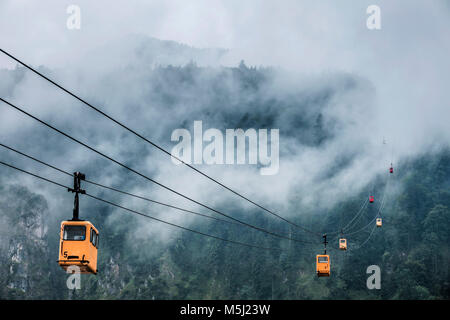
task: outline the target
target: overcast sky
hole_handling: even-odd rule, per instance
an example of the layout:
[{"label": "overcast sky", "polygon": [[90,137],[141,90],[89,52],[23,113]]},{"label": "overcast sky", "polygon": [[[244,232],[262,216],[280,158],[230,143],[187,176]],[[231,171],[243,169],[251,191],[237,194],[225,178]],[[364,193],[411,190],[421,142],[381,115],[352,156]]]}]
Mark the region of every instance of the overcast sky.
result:
[{"label": "overcast sky", "polygon": [[[194,1],[172,0],[148,1],[65,1],[61,0],[45,1],[1,0],[0,5],[0,46],[34,65],[65,66],[101,44],[116,40],[129,34],[140,34],[167,40],[173,40],[197,47],[219,47],[231,50],[220,63],[234,65],[244,58],[249,65],[273,65],[295,68],[304,72],[316,73],[339,70],[353,72],[366,77],[375,84],[379,93],[379,102],[383,107],[387,135],[394,135],[393,128],[400,118],[408,116],[421,121],[439,121],[432,126],[443,126],[448,118],[448,99],[445,94],[450,75],[450,63],[448,58],[450,51],[450,7],[446,1],[350,1],[302,1],[294,0],[274,1],[200,0]],[[366,26],[367,6],[377,4],[381,10],[381,30],[368,30]],[[67,30],[67,6],[77,4],[81,10],[81,30]],[[427,129],[413,119],[405,129],[414,135],[416,130]],[[12,67],[10,60],[0,54],[0,66]],[[445,117],[429,118],[436,113],[445,113]]]},{"label": "overcast sky", "polygon": [[[173,40],[198,47],[218,47],[231,49],[240,57],[248,58],[253,64],[270,64],[308,67],[315,71],[317,67],[323,68],[336,67],[343,69],[364,67],[370,69],[372,64],[378,64],[388,57],[393,65],[406,55],[418,57],[420,53],[411,51],[418,48],[436,55],[435,49],[448,49],[449,7],[445,1],[353,1],[349,0],[335,1],[304,1],[292,0],[276,1],[198,0],[190,1],[174,0],[140,1],[72,1],[58,0],[48,1],[1,0],[0,5],[0,31],[2,47],[11,50],[35,64],[66,64],[74,57],[97,45],[131,33],[143,34],[161,39]],[[366,28],[366,9],[371,3],[381,7],[382,30],[371,31]],[[81,8],[81,30],[70,30],[66,29],[67,7],[73,3]]]}]

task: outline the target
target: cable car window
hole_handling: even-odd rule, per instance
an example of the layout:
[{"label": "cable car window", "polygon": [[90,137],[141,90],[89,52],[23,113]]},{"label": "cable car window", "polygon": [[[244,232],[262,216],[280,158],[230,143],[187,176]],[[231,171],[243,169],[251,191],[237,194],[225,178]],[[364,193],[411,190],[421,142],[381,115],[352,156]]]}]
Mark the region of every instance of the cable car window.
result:
[{"label": "cable car window", "polygon": [[97,236],[96,232],[92,229],[92,243],[95,248],[97,244]]},{"label": "cable car window", "polygon": [[82,241],[84,241],[86,236],[86,230],[85,226],[79,226],[67,225],[65,226],[64,227],[63,240]]},{"label": "cable car window", "polygon": [[341,239],[341,241],[340,239],[341,243],[345,243],[345,239]]},{"label": "cable car window", "polygon": [[318,262],[320,263],[324,263],[328,262],[328,258],[326,257],[318,257]]}]

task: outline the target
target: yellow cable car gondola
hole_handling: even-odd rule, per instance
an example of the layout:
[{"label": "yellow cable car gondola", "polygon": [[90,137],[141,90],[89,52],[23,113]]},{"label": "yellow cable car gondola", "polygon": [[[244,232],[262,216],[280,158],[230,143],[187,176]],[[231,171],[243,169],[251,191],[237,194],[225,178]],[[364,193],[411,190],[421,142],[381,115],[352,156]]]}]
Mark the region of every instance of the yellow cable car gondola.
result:
[{"label": "yellow cable car gondola", "polygon": [[339,241],[339,249],[342,250],[347,250],[347,240],[344,238],[340,238]]},{"label": "yellow cable car gondola", "polygon": [[382,218],[377,218],[376,221],[376,225],[377,227],[381,227],[382,225]]},{"label": "yellow cable car gondola", "polygon": [[86,273],[97,274],[97,257],[98,251],[99,233],[92,223],[88,221],[79,220],[79,193],[83,194],[86,192],[80,188],[81,184],[81,180],[85,180],[85,175],[75,171],[74,176],[74,188],[67,190],[75,193],[75,199],[74,203],[73,216],[72,220],[63,221],[61,224],[60,235],[60,243],[58,264],[66,271],[71,266],[76,266],[80,269],[79,273]]},{"label": "yellow cable car gondola", "polygon": [[316,258],[316,272],[318,277],[329,277],[330,275],[330,259],[329,255],[317,255]]}]

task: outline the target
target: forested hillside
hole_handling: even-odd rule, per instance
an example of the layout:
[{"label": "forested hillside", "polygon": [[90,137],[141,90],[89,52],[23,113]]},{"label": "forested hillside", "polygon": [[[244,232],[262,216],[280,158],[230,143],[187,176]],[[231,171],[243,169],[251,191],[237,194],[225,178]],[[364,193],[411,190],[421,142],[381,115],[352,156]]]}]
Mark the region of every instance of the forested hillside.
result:
[{"label": "forested hillside", "polygon": [[[331,256],[331,278],[318,278],[315,274],[315,255],[323,251],[320,241],[314,240],[318,244],[310,245],[279,239],[236,225],[227,225],[207,220],[198,221],[193,225],[197,230],[234,240],[279,249],[275,250],[250,249],[185,232],[171,234],[165,242],[149,234],[136,234],[142,218],[124,214],[113,226],[110,218],[119,214],[107,205],[91,205],[87,218],[100,230],[99,275],[82,275],[82,289],[69,292],[66,286],[67,275],[56,265],[60,221],[50,210],[49,200],[21,183],[11,183],[12,174],[9,169],[0,168],[0,299],[445,299],[449,299],[450,175],[450,150],[443,148],[431,153],[400,159],[394,166],[394,174],[389,175],[388,167],[358,192],[341,200],[334,199],[334,205],[327,210],[299,204],[301,195],[293,190],[289,197],[290,207],[298,213],[289,215],[291,220],[320,232],[335,232],[351,221],[367,196],[369,185],[375,190],[376,201],[365,208],[349,230],[348,241],[349,250],[342,252],[337,249],[337,234],[329,237],[328,251]],[[335,77],[320,90],[302,91],[296,94],[276,91],[272,84],[274,70],[269,68],[248,68],[242,63],[238,68],[222,68],[214,73],[208,68],[201,68],[192,63],[182,67],[165,66],[153,69],[145,86],[147,98],[158,102],[159,108],[174,111],[178,107],[198,104],[185,122],[207,115],[209,125],[226,128],[270,127],[275,125],[281,128],[281,134],[310,148],[320,148],[339,132],[341,124],[324,118],[322,113],[336,97],[338,91],[348,92],[362,87],[364,92],[367,84],[352,76],[342,75]],[[244,210],[232,203],[223,204],[235,217],[268,229],[279,230],[297,239],[311,241],[311,235],[290,227],[254,208]],[[366,268],[377,264],[381,270],[381,290],[368,290]],[[4,73],[12,81],[0,89],[6,92],[13,92],[14,85],[23,78],[23,69]],[[359,231],[374,218],[381,204],[383,198],[383,228],[375,228],[373,224]],[[336,163],[332,169],[335,173],[349,167],[357,153]],[[70,217],[72,202],[69,202],[65,213],[57,217]],[[135,161],[143,150],[126,153]],[[272,95],[260,97],[261,91],[270,91]],[[289,151],[282,148],[281,159]],[[161,137],[169,135],[161,129]],[[283,131],[282,122],[289,124]],[[158,228],[172,228],[161,224]],[[175,119],[179,125],[184,119]]]}]

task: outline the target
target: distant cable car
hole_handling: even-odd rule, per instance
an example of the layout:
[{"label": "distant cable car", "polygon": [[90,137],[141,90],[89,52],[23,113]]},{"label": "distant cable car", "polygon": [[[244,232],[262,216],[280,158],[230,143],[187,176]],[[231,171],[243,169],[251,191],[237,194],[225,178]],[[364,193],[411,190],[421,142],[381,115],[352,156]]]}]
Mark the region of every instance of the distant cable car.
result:
[{"label": "distant cable car", "polygon": [[382,218],[377,218],[376,221],[376,225],[377,227],[381,227],[382,225]]},{"label": "distant cable car", "polygon": [[374,202],[374,196],[369,196],[369,202],[372,203]]},{"label": "distant cable car", "polygon": [[347,250],[347,240],[344,238],[340,238],[339,241],[339,249],[342,250]]},{"label": "distant cable car", "polygon": [[60,243],[59,258],[58,263],[65,271],[70,266],[74,265],[80,267],[80,273],[90,273],[97,274],[97,267],[98,231],[89,221],[63,221],[61,224]]},{"label": "distant cable car", "polygon": [[79,193],[83,194],[86,192],[81,189],[81,180],[85,180],[85,175],[75,171],[74,176],[74,188],[67,190],[75,193],[75,197],[72,220],[64,221],[61,223],[59,256],[58,263],[65,271],[71,266],[75,266],[79,267],[81,273],[86,273],[97,274],[97,260],[99,237],[99,233],[92,223],[88,221],[79,220]]},{"label": "distant cable car", "polygon": [[329,277],[330,275],[330,259],[329,255],[317,255],[316,258],[316,272],[318,277]]},{"label": "distant cable car", "polygon": [[389,170],[389,171],[392,175],[393,172],[393,169],[392,162]]},{"label": "distant cable car", "polygon": [[322,255],[316,255],[316,273],[318,277],[329,277],[330,275],[330,259],[329,255],[326,254],[326,244],[328,243],[326,239],[326,234],[323,235],[324,241],[324,254]]}]

